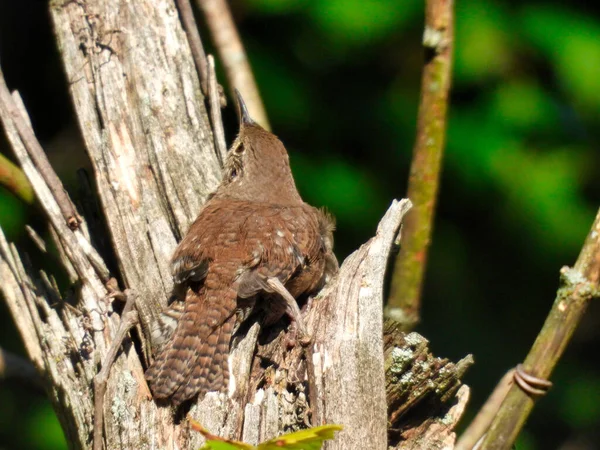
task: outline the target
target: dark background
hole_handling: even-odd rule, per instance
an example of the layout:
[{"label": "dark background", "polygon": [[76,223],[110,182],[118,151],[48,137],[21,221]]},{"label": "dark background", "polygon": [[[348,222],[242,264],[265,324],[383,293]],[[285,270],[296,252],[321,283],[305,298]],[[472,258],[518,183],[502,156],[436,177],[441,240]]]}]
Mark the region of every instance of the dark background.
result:
[{"label": "dark background", "polygon": [[[465,380],[473,388],[469,414],[474,414],[502,374],[525,357],[554,299],[560,267],[574,262],[600,202],[600,156],[597,151],[600,121],[600,4],[589,2],[458,0],[456,7],[456,47],[447,144],[438,210],[424,292],[423,319],[418,331],[428,338],[436,355],[456,359],[473,352],[476,362]],[[308,203],[327,206],[337,217],[336,249],[341,259],[368,239],[391,200],[404,196],[414,137],[422,60],[423,3],[416,0],[379,1],[357,0],[245,0],[232,4],[274,130],[288,147],[299,188]],[[10,87],[21,91],[39,136],[61,178],[73,192],[76,168],[89,166],[74,119],[44,0],[0,1],[0,59]],[[552,378],[556,386],[537,405],[516,447],[521,450],[548,449],[579,450],[600,448],[600,306],[593,304]],[[66,446],[50,404],[17,384],[0,384],[0,448],[53,449]],[[23,226],[28,222],[43,231],[43,218],[0,187],[0,224],[10,240],[27,247]],[[0,301],[0,346],[16,352],[23,352],[5,305]],[[2,139],[0,152],[13,157]],[[226,131],[230,140],[236,131],[233,125]],[[206,43],[209,39],[204,26],[201,32]]]}]

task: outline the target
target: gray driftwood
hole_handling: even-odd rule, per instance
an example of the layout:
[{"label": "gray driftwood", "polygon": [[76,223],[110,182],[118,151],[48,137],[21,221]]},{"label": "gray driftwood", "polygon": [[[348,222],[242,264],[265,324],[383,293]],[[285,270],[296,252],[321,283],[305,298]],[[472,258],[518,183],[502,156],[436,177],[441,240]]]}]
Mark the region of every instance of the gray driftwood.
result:
[{"label": "gray driftwood", "polygon": [[[34,366],[44,379],[46,388],[72,449],[91,449],[94,418],[93,380],[120,325],[118,288],[134,290],[141,328],[126,340],[110,372],[104,404],[104,446],[110,449],[152,449],[199,448],[203,438],[190,430],[185,418],[175,417],[170,407],[158,407],[153,401],[143,376],[151,352],[145,336],[172,292],[169,259],[177,243],[220,178],[220,166],[200,84],[175,5],[171,0],[57,0],[50,2],[50,13],[82,136],[93,167],[99,202],[110,237],[94,219],[84,217],[80,229],[69,229],[55,199],[23,145],[9,113],[3,109],[0,113],[6,134],[45,211],[64,266],[73,285],[67,292],[59,292],[52,276],[39,271],[0,233],[0,287]],[[394,201],[379,225],[376,236],[345,260],[338,277],[305,307],[306,321],[314,343],[305,351],[298,347],[286,352],[283,332],[257,342],[261,329],[256,323],[235,343],[231,356],[232,382],[228,394],[211,393],[191,408],[190,415],[213,433],[255,443],[310,424],[337,423],[345,426],[326,449],[388,449],[388,401],[391,385],[388,359],[393,348],[403,349],[400,334],[387,340],[385,355],[382,312],[384,275],[389,255],[410,201]],[[446,362],[432,369],[430,387],[443,382],[446,395],[435,400],[430,417],[412,425],[421,435],[434,434],[437,442],[453,443],[453,429],[468,398],[468,387],[459,388],[461,371],[454,370],[451,380],[438,374]],[[117,264],[109,269],[90,242],[109,241]],[[412,434],[401,448],[424,448]],[[408,364],[392,374],[397,377],[414,367]],[[78,213],[83,215],[90,203],[87,197]]]}]

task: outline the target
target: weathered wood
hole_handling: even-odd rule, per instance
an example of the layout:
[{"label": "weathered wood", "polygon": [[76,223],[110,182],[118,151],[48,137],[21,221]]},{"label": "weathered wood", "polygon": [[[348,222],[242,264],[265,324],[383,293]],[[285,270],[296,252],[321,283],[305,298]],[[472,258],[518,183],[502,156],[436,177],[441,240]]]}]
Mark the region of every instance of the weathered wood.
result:
[{"label": "weathered wood", "polygon": [[220,170],[193,60],[174,3],[168,0],[116,1],[99,0],[82,2],[57,0],[51,3],[51,15],[82,134],[95,172],[96,181],[117,256],[120,271],[126,284],[138,291],[143,306],[140,316],[143,325],[153,321],[160,304],[164,305],[172,287],[168,261],[177,241],[197,214],[206,197],[216,186],[220,178]]},{"label": "weathered wood", "polygon": [[441,448],[453,449],[456,438],[454,431],[469,398],[469,388],[461,383],[461,379],[466,371],[474,363],[472,355],[468,355],[455,364],[446,359],[434,357],[429,351],[428,341],[417,333],[406,334],[402,331],[404,324],[387,320],[384,329],[384,348],[386,372],[386,390],[388,409],[389,431],[389,444],[396,449],[424,450]]},{"label": "weathered wood", "polygon": [[[206,197],[216,186],[220,178],[220,169],[194,63],[173,1],[101,1],[55,2],[51,5],[51,14],[84,141],[93,165],[100,198],[111,235],[121,278],[127,287],[134,289],[139,297],[137,307],[143,328],[149,328],[168,299],[172,287],[169,266],[170,256],[177,242],[197,214]],[[156,408],[149,395],[138,356],[130,345],[127,361],[116,364],[109,379],[105,403],[105,435],[108,448],[139,448],[144,445],[172,448],[186,441],[187,429],[173,424],[173,416],[169,408]]]}]

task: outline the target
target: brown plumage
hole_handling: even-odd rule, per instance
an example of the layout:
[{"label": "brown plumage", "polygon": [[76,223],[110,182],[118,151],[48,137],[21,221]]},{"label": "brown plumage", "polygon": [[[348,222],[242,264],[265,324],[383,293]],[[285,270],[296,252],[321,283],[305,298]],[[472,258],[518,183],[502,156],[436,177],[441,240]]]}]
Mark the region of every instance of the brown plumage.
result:
[{"label": "brown plumage", "polygon": [[240,98],[241,123],[240,132],[227,157],[223,182],[205,205],[176,250],[172,260],[172,271],[177,290],[186,294],[183,306],[165,312],[165,325],[157,332],[164,342],[146,376],[155,398],[168,399],[176,405],[197,395],[226,387],[229,376],[227,360],[232,333],[241,317],[246,317],[252,307],[261,307],[269,313],[268,322],[273,323],[286,313],[297,323],[300,334],[306,333],[294,298],[318,291],[337,270],[337,261],[333,253],[333,221],[327,214],[304,203],[298,193],[292,175],[286,150],[278,139],[251,120]]}]

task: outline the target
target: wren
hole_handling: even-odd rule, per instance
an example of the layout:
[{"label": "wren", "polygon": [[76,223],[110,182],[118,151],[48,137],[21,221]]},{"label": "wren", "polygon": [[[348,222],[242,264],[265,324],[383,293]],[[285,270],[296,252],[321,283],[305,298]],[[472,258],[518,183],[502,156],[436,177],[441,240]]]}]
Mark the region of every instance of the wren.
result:
[{"label": "wren", "polygon": [[279,139],[251,119],[241,97],[237,92],[241,129],[226,158],[222,182],[201,210],[197,218],[176,249],[171,264],[175,288],[185,300],[164,311],[162,325],[154,334],[162,344],[156,357],[145,374],[154,397],[176,405],[210,391],[223,391],[229,381],[228,358],[232,334],[251,311],[260,308],[267,313],[266,323],[272,324],[287,314],[304,342],[308,337],[296,299],[301,296],[316,294],[337,271],[338,265],[333,249],[333,220],[328,214],[303,202],[296,187],[285,148]]}]

